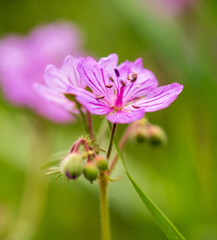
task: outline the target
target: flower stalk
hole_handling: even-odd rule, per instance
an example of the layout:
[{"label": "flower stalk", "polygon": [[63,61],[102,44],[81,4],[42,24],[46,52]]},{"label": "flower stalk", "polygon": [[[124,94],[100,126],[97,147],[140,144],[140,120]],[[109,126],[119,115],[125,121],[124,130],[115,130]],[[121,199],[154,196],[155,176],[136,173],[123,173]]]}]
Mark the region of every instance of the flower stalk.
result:
[{"label": "flower stalk", "polygon": [[112,129],[110,140],[110,141],[106,157],[107,157],[107,159],[108,161],[110,157],[113,144],[115,134],[117,126],[117,125],[118,124],[114,123]]},{"label": "flower stalk", "polygon": [[[123,136],[121,138],[119,145],[119,149],[122,150],[126,143],[128,139],[133,127],[134,127],[134,123],[133,123],[129,125],[123,134]],[[116,154],[112,160],[112,162],[111,163],[108,171],[109,175],[110,175],[112,171],[113,171],[115,167],[119,157],[117,153]]]},{"label": "flower stalk", "polygon": [[87,126],[90,138],[92,141],[94,138],[93,130],[92,123],[92,119],[91,114],[88,110],[87,112]]},{"label": "flower stalk", "polygon": [[[102,240],[110,240],[110,229],[109,218],[108,199],[108,180],[106,177],[106,173],[102,171],[100,175],[100,179],[99,183],[100,189],[100,206],[101,218]],[[110,157],[114,139],[115,133],[117,128],[117,124],[114,123],[112,128],[110,140],[108,149],[106,157],[108,162]]]},{"label": "flower stalk", "polygon": [[100,203],[101,221],[101,228],[102,240],[109,240],[111,239],[110,232],[109,213],[108,204],[108,180],[105,176],[105,174],[106,173],[102,172],[100,178],[99,184],[100,188]]}]

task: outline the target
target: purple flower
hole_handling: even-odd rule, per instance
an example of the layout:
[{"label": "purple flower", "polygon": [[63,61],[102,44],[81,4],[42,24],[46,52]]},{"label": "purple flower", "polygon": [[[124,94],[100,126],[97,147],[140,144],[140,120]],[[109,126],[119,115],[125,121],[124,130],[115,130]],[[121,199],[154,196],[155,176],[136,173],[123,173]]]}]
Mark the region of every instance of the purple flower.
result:
[{"label": "purple flower", "polygon": [[81,79],[77,69],[78,64],[84,59],[82,58],[76,58],[68,55],[65,59],[62,67],[58,68],[53,65],[48,65],[45,70],[44,74],[44,78],[46,85],[38,83],[34,84],[35,88],[41,96],[50,101],[50,103],[60,107],[69,112],[76,114],[79,113],[75,107],[75,103],[67,99],[63,94],[68,93],[77,89],[85,89],[86,85]]},{"label": "purple flower", "polygon": [[134,62],[126,61],[117,66],[118,58],[117,54],[112,54],[105,58],[101,58],[98,63],[90,57],[78,64],[78,70],[82,79],[92,91],[92,92],[82,89],[73,90],[70,92],[76,94],[76,99],[89,111],[93,114],[100,115],[106,115],[106,119],[114,123],[129,123],[142,118],[146,112],[153,112],[168,107],[177,97],[181,93],[183,86],[177,83],[174,83],[169,85],[158,87],[158,82],[154,74],[150,71],[143,68],[142,59],[138,59]]},{"label": "purple flower", "polygon": [[[70,53],[74,55],[80,55],[80,47],[81,39],[77,30],[74,26],[69,23],[56,23],[34,29],[29,35],[25,37],[14,35],[7,36],[0,41],[0,83],[5,97],[12,103],[16,105],[26,107],[47,118],[56,122],[65,122],[73,120],[72,114],[48,101],[39,95],[32,85],[36,82],[42,84],[44,83],[43,74],[45,66],[50,63],[58,65],[62,62],[65,56]],[[71,105],[70,111],[73,111],[73,104],[63,97],[65,96],[58,95],[59,98],[65,106]]]},{"label": "purple flower", "polygon": [[[52,66],[48,66],[45,72],[45,80],[48,86],[40,86],[41,93],[46,97],[60,105],[64,108],[66,107],[59,96],[63,97],[65,93],[76,95],[76,100],[90,112],[97,115],[105,115],[108,120],[114,123],[129,123],[142,118],[146,112],[153,112],[167,107],[173,102],[183,89],[182,85],[175,83],[166,86],[158,87],[158,82],[154,74],[149,70],[143,68],[141,58],[133,62],[126,61],[118,66],[118,57],[116,54],[112,54],[105,58],[101,58],[97,63],[92,57],[82,58],[75,58],[68,56],[65,61],[61,70]],[[89,89],[85,89],[85,83]]]}]

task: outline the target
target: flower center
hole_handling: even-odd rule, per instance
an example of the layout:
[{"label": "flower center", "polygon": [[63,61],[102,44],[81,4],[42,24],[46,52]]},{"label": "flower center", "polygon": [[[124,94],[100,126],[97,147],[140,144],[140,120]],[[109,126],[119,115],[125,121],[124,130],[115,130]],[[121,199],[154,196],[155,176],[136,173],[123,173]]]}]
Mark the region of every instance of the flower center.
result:
[{"label": "flower center", "polygon": [[[133,74],[130,74],[127,78],[128,81],[126,82],[123,80],[119,80],[119,78],[117,82],[120,84],[118,84],[117,95],[113,108],[114,110],[118,111],[122,110],[123,106],[123,96],[124,92],[127,88],[128,86],[133,84],[137,79],[137,74],[135,73],[131,73]],[[114,69],[117,79],[118,78],[120,77],[120,74],[118,70],[116,69]],[[122,87],[119,87],[120,86]]]}]

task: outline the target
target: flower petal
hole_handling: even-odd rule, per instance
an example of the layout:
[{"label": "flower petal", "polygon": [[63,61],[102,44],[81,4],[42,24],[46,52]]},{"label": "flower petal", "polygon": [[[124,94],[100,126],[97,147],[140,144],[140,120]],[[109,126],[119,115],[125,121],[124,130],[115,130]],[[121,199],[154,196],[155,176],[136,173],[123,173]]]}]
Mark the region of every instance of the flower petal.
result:
[{"label": "flower petal", "polygon": [[118,58],[117,54],[111,54],[107,57],[100,58],[100,60],[98,62],[101,67],[105,69],[109,72],[113,72],[117,67],[118,62]]},{"label": "flower petal", "polygon": [[96,98],[96,96],[88,91],[87,91],[83,89],[77,89],[76,94],[76,100],[82,105],[90,112],[93,114],[98,115],[104,115],[108,114],[111,110],[109,106],[102,100]]},{"label": "flower petal", "polygon": [[127,124],[140,119],[144,116],[145,112],[144,109],[130,110],[126,109],[122,111],[111,112],[106,116],[107,120],[113,123]]},{"label": "flower petal", "polygon": [[129,84],[126,88],[123,95],[124,99],[124,102],[130,101],[137,98],[144,96],[148,95],[147,94],[158,86],[158,82],[154,74],[150,71],[146,69],[145,69],[142,74],[139,74],[136,81]]},{"label": "flower petal", "polygon": [[85,83],[81,80],[77,70],[77,66],[82,60],[82,58],[75,58],[71,56],[67,56],[64,61],[63,65],[60,69],[52,65],[48,65],[45,70],[44,77],[45,81],[49,87],[50,87],[57,90],[55,91],[61,92],[65,92],[71,87],[85,87]]},{"label": "flower petal", "polygon": [[139,58],[133,62],[131,62],[127,60],[119,65],[118,68],[119,71],[122,78],[126,79],[130,74],[135,73],[139,74],[144,70],[143,67],[142,58]]},{"label": "flower petal", "polygon": [[159,87],[149,94],[144,98],[138,101],[137,100],[137,105],[145,108],[145,112],[151,112],[155,111],[160,110],[169,106],[177,97],[181,92],[183,88],[183,86],[177,83],[175,83],[168,85]]},{"label": "flower petal", "polygon": [[35,90],[42,96],[47,100],[56,104],[56,106],[62,107],[63,108],[68,111],[75,113],[79,113],[78,112],[75,108],[75,103],[72,102],[67,99],[64,95],[53,90],[52,89],[41,84],[35,83],[34,86]]},{"label": "flower petal", "polygon": [[90,87],[94,94],[98,95],[99,96],[104,96],[104,100],[109,104],[111,104],[111,99],[115,98],[114,97],[114,86],[113,82],[109,79],[109,74],[106,69],[103,69],[96,61],[95,63],[91,61],[91,62],[87,60],[79,64],[78,65],[78,71],[82,80]]}]

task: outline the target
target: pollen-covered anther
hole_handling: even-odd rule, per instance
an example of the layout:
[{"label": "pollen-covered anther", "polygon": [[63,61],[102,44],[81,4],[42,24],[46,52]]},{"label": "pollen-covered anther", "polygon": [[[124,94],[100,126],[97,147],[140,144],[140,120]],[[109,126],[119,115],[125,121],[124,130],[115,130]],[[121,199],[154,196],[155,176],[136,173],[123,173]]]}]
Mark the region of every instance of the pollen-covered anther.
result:
[{"label": "pollen-covered anther", "polygon": [[127,80],[131,81],[132,82],[136,81],[137,79],[137,74],[135,73],[130,74],[127,78]]},{"label": "pollen-covered anther", "polygon": [[121,83],[124,88],[126,85],[126,83],[122,80],[121,79]]},{"label": "pollen-covered anther", "polygon": [[114,86],[111,84],[106,84],[106,86],[105,84],[106,88],[112,88]]},{"label": "pollen-covered anther", "polygon": [[114,69],[114,71],[117,77],[121,76],[120,75],[119,71],[117,70],[119,69]]},{"label": "pollen-covered anther", "polygon": [[96,96],[96,99],[102,99],[106,96],[102,95],[100,96]]},{"label": "pollen-covered anther", "polygon": [[137,80],[137,75],[138,74],[135,73],[131,74],[131,80],[129,81],[133,82]]},{"label": "pollen-covered anther", "polygon": [[140,108],[140,106],[134,105],[132,105],[133,108],[138,109]]},{"label": "pollen-covered anther", "polygon": [[111,77],[109,77],[110,81],[113,82],[114,82],[114,79]]}]

